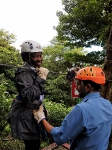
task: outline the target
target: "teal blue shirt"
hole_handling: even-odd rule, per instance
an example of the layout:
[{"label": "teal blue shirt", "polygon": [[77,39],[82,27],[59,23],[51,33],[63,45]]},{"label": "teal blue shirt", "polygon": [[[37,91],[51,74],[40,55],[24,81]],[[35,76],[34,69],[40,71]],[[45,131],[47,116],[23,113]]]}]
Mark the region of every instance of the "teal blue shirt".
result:
[{"label": "teal blue shirt", "polygon": [[101,97],[99,92],[93,92],[95,93],[91,93],[84,97],[84,98],[79,105],[78,103],[73,109],[65,118],[61,124],[61,126],[59,127],[54,127],[51,132],[53,138],[55,142],[59,145],[60,145],[69,141],[71,142],[71,150],[106,150],[108,146],[110,133],[111,133],[112,117],[112,104],[107,100]]}]

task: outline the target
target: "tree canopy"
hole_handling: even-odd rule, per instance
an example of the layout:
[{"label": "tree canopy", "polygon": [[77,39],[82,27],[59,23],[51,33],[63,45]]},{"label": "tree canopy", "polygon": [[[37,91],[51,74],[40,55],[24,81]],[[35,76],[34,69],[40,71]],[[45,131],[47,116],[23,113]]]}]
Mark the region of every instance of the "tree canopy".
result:
[{"label": "tree canopy", "polygon": [[57,15],[59,19],[59,23],[57,27],[55,28],[58,34],[57,38],[61,41],[62,40],[66,41],[65,45],[81,47],[91,47],[91,45],[96,45],[104,47],[107,40],[109,36],[110,30],[112,23],[112,1],[110,0],[62,0],[62,3],[64,7],[64,11],[59,11],[58,10]]}]

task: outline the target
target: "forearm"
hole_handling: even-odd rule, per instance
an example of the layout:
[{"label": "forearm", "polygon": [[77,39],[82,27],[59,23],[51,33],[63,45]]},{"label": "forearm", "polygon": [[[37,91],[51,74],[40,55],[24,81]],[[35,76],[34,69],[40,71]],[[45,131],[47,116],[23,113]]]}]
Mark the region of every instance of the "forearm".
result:
[{"label": "forearm", "polygon": [[39,110],[33,110],[34,117],[38,122],[39,124],[41,122],[43,126],[47,133],[51,134],[51,130],[54,128],[51,124],[50,126],[50,123],[47,122],[45,118],[46,118],[44,112],[44,108],[42,104],[39,108]]},{"label": "forearm", "polygon": [[51,131],[54,127],[48,123],[44,118],[42,121],[43,126],[47,133],[48,132],[50,135],[51,133]]}]

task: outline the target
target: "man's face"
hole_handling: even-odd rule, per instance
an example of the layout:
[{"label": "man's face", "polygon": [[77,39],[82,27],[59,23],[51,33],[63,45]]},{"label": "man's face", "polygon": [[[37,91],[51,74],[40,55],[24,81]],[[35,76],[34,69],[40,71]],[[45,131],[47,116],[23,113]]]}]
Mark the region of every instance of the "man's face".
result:
[{"label": "man's face", "polygon": [[34,53],[30,53],[30,59],[31,63],[33,66],[33,67],[37,68],[35,67],[40,67],[42,63],[43,58],[42,60],[42,53],[40,52],[36,52]]}]

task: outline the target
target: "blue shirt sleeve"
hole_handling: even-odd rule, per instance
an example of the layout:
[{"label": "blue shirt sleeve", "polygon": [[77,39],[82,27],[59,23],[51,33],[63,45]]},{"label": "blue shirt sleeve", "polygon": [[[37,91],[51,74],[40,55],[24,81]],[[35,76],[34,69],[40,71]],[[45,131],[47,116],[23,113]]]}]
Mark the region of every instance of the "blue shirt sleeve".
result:
[{"label": "blue shirt sleeve", "polygon": [[61,124],[62,125],[58,127],[54,127],[51,132],[53,138],[57,145],[60,145],[64,143],[68,142],[73,139],[77,137],[83,129],[84,128],[83,117],[82,112],[79,106],[77,104],[72,110],[65,118]]}]

